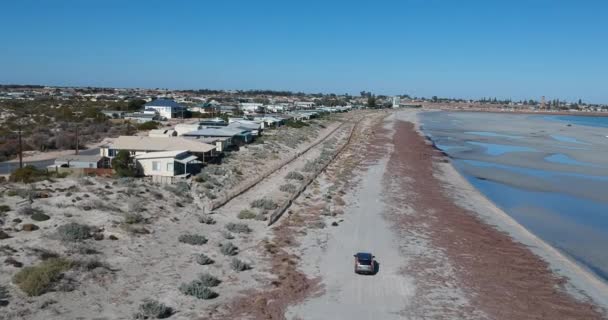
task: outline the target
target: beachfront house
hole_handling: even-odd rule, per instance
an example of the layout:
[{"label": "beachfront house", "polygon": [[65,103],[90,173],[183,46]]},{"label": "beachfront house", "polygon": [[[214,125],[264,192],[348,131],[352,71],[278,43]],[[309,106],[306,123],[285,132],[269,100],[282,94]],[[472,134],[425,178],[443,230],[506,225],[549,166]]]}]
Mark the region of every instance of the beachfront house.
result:
[{"label": "beachfront house", "polygon": [[251,121],[246,121],[240,120],[242,121],[233,121],[229,123],[228,128],[233,128],[239,130],[241,130],[250,131],[253,137],[256,137],[261,135],[262,131],[261,124],[257,122]]},{"label": "beachfront house", "polygon": [[226,147],[239,146],[246,143],[250,143],[253,139],[251,131],[226,127],[207,127],[194,131],[183,134],[184,137],[199,138],[225,138],[227,143]]},{"label": "beachfront house", "polygon": [[219,155],[216,151],[216,146],[192,139],[188,139],[181,137],[158,137],[136,136],[120,136],[110,145],[100,147],[100,155],[111,159],[116,156],[119,151],[124,150],[129,151],[132,156],[153,152],[172,151],[180,151],[184,150],[196,156],[203,162],[213,159]]},{"label": "beachfront house", "polygon": [[126,120],[132,121],[138,123],[146,123],[144,122],[159,120],[159,116],[155,114],[143,113],[137,112],[139,113],[126,113],[123,118]]},{"label": "beachfront house", "polygon": [[186,177],[200,172],[202,162],[198,160],[198,158],[185,150],[177,150],[174,151],[150,152],[136,155],[135,158],[138,170],[145,176],[166,177]]},{"label": "beachfront house", "polygon": [[180,117],[182,117],[184,112],[185,108],[173,100],[167,99],[156,99],[145,104],[144,107],[145,110],[153,110],[163,119],[170,119]]}]

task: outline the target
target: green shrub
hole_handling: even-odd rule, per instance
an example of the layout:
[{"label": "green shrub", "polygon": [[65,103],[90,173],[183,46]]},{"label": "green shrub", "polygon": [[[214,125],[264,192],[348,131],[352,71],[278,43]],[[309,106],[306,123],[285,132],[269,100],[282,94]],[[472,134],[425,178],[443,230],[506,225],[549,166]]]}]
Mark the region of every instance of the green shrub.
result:
[{"label": "green shrub", "polygon": [[251,231],[247,224],[241,223],[227,223],[225,227],[227,230],[236,233],[250,233]]},{"label": "green shrub", "polygon": [[201,265],[206,265],[213,264],[215,261],[211,258],[208,256],[204,254],[200,254],[196,256],[196,262]]},{"label": "green shrub", "polygon": [[250,210],[245,209],[241,211],[240,211],[237,217],[240,219],[254,219],[256,216],[256,214]]},{"label": "green shrub", "polygon": [[300,181],[304,180],[304,176],[300,173],[295,171],[292,171],[288,173],[285,178],[287,180],[296,180]]},{"label": "green shrub", "polygon": [[251,202],[251,207],[256,208],[260,208],[266,210],[273,210],[277,208],[278,206],[273,200],[265,198],[261,199],[258,199]]},{"label": "green shrub", "polygon": [[305,122],[300,120],[295,120],[291,119],[286,121],[285,126],[292,128],[297,128],[308,127],[309,125],[309,124]]},{"label": "green shrub", "polygon": [[137,213],[126,213],[124,216],[124,223],[129,224],[136,224],[140,223],[144,221],[144,217],[141,214]]},{"label": "green shrub", "polygon": [[50,219],[50,216],[47,215],[39,211],[37,212],[36,212],[31,215],[31,219],[35,221],[45,221]]},{"label": "green shrub", "polygon": [[247,263],[239,259],[235,258],[233,258],[231,262],[231,268],[234,270],[238,272],[247,270],[251,269],[251,266]]},{"label": "green shrub", "polygon": [[204,273],[199,275],[198,280],[205,286],[209,287],[213,287],[218,286],[221,282],[222,281],[208,273]]},{"label": "green shrub", "polygon": [[229,256],[233,256],[238,254],[238,247],[233,244],[230,242],[226,242],[221,244],[220,245],[220,250],[222,253],[223,254]]},{"label": "green shrub", "polygon": [[170,317],[174,313],[173,309],[160,302],[149,299],[145,299],[139,307],[139,311],[134,318],[139,319],[162,319]]},{"label": "green shrub", "polygon": [[46,179],[50,176],[47,170],[39,169],[31,165],[26,165],[25,167],[15,170],[10,176],[9,180],[13,182],[18,182],[29,183]]},{"label": "green shrub", "polygon": [[202,245],[208,242],[207,238],[201,235],[189,234],[184,234],[179,236],[178,241],[184,243],[194,245]]},{"label": "green shrub", "polygon": [[137,125],[137,130],[142,131],[144,131],[158,129],[160,123],[159,123],[155,121],[148,121]]},{"label": "green shrub", "polygon": [[17,196],[19,195],[19,191],[17,190],[11,189],[6,192],[6,195],[12,197]]},{"label": "green shrub", "polygon": [[212,217],[208,216],[204,215],[206,216],[200,216],[199,218],[199,222],[202,223],[206,224],[211,225],[215,224],[216,222]]},{"label": "green shrub", "polygon": [[55,283],[59,280],[62,272],[69,270],[72,266],[71,262],[62,258],[52,258],[41,262],[41,263],[36,266],[24,268],[14,276],[13,280],[23,292],[30,296],[38,296],[50,290]]},{"label": "green shrub", "polygon": [[114,158],[112,159],[111,164],[112,167],[115,171],[117,176],[123,178],[134,177],[137,172],[134,162],[128,150],[120,150]]},{"label": "green shrub", "polygon": [[280,191],[288,193],[295,193],[297,190],[297,186],[288,183],[288,184],[281,185],[279,189]]},{"label": "green shrub", "polygon": [[60,239],[60,240],[70,242],[76,242],[80,241],[85,240],[91,237],[92,228],[89,226],[77,223],[70,223],[61,226],[57,228],[57,233]]},{"label": "green shrub", "polygon": [[189,283],[183,283],[179,288],[180,292],[186,295],[190,295],[199,299],[211,299],[215,298],[219,295],[210,289],[198,280],[195,280]]},{"label": "green shrub", "polygon": [[11,210],[10,206],[6,205],[0,205],[0,213],[7,213],[5,212],[11,211]]}]

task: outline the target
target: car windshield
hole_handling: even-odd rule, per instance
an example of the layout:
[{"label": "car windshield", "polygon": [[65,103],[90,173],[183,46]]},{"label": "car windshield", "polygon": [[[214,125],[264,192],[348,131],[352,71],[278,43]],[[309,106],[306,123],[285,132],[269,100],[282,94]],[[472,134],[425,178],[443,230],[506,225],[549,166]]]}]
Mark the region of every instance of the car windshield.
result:
[{"label": "car windshield", "polygon": [[365,265],[369,265],[371,264],[371,260],[358,260],[359,264]]}]

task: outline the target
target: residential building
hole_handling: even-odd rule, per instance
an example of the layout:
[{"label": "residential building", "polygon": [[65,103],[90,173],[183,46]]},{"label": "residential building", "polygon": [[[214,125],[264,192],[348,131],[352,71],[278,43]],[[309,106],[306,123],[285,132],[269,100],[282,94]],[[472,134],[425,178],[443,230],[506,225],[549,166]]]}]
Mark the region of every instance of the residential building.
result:
[{"label": "residential building", "polygon": [[173,100],[167,99],[156,99],[145,104],[144,106],[145,110],[153,109],[157,112],[162,119],[169,119],[181,117],[185,108]]},{"label": "residential building", "polygon": [[309,109],[314,108],[315,103],[314,102],[306,101],[296,101],[295,104],[296,108],[300,108]]},{"label": "residential building", "polygon": [[226,127],[207,127],[194,131],[183,134],[183,136],[188,137],[211,138],[227,138],[227,146],[240,145],[251,142],[253,140],[251,132],[247,130],[237,129]]},{"label": "residential building", "polygon": [[200,158],[203,162],[207,159],[217,156],[216,150],[216,146],[198,141],[181,137],[157,137],[135,136],[120,136],[114,140],[112,144],[108,146],[102,146],[100,149],[100,155],[110,158],[115,157],[118,152],[122,150],[129,151],[132,156],[153,152],[170,151],[179,151],[184,150]]},{"label": "residential building", "polygon": [[144,122],[159,120],[159,116],[155,114],[135,113],[126,113],[123,118],[127,120],[133,121],[137,123],[146,123]]},{"label": "residential building", "polygon": [[185,150],[172,151],[152,152],[136,155],[135,158],[138,170],[145,176],[162,176],[166,177],[185,176],[200,172],[202,162],[198,160],[198,158]]}]

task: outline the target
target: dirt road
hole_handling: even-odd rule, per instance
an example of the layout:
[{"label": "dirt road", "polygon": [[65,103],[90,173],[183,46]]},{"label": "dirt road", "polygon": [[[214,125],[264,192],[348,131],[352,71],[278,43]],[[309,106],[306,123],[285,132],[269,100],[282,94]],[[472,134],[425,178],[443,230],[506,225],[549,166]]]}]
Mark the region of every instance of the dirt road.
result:
[{"label": "dirt road", "polygon": [[[333,319],[400,319],[399,312],[413,293],[413,283],[399,273],[399,268],[403,263],[395,237],[386,221],[380,218],[385,206],[382,200],[380,183],[386,167],[386,161],[382,161],[368,170],[361,186],[356,195],[346,201],[353,204],[349,209],[349,218],[330,234],[325,247],[310,247],[306,255],[304,268],[308,263],[318,269],[325,287],[325,294],[290,309],[286,318],[325,319],[331,314]],[[374,276],[366,276],[356,275],[353,271],[353,254],[360,251],[368,251],[374,254],[379,264],[379,272]],[[340,314],[334,314],[338,309]]]}]

